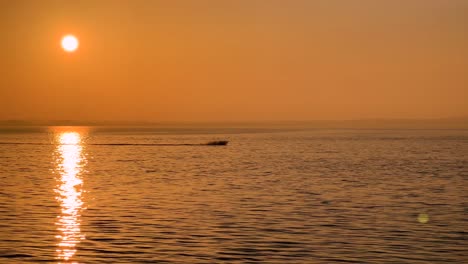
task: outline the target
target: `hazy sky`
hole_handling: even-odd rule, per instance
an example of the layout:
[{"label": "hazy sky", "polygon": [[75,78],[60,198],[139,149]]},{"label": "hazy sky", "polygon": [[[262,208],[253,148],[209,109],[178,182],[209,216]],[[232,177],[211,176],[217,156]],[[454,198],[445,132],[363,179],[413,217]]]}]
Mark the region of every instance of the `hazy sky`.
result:
[{"label": "hazy sky", "polygon": [[[468,0],[462,0],[264,0],[224,1],[218,0],[116,1],[38,1],[0,0],[0,119],[73,120],[192,121],[291,120],[383,118],[420,118],[468,116]],[[81,43],[76,53],[65,53],[60,46],[60,38],[68,33],[76,35]]]}]

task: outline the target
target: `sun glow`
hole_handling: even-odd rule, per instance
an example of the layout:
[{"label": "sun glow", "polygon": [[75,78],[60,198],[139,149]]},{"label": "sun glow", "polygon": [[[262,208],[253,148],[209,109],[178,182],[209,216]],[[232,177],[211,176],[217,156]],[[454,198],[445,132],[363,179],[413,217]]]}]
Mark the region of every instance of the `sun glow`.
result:
[{"label": "sun glow", "polygon": [[62,48],[67,52],[73,52],[78,48],[79,44],[78,40],[75,36],[71,35],[67,35],[62,38],[61,43]]},{"label": "sun glow", "polygon": [[61,145],[76,145],[80,143],[80,134],[76,132],[68,132],[61,134],[59,140]]},{"label": "sun glow", "polygon": [[59,239],[57,246],[58,259],[68,261],[76,254],[76,246],[84,237],[80,228],[80,216],[83,209],[82,192],[83,179],[80,176],[83,165],[86,161],[82,153],[81,136],[78,132],[62,132],[57,136],[58,143],[57,147],[56,170],[59,176],[57,179],[57,185],[55,189],[57,201],[61,204],[61,214],[57,217],[56,226],[59,234],[55,237]]}]

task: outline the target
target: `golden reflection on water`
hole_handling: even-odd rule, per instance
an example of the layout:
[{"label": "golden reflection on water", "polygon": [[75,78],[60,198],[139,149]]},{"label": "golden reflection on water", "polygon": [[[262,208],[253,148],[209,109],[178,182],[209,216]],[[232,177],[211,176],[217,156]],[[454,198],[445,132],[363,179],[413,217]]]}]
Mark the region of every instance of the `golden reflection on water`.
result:
[{"label": "golden reflection on water", "polygon": [[59,260],[69,261],[76,253],[76,246],[84,237],[80,228],[80,217],[83,206],[82,196],[83,188],[82,190],[83,181],[80,174],[86,161],[83,154],[82,135],[77,132],[57,132],[57,140],[56,171],[58,174],[57,181],[57,185],[55,189],[56,194],[56,198],[59,202],[61,207],[61,213],[57,218],[56,222],[58,233],[56,237],[60,240],[57,245],[57,252]]}]

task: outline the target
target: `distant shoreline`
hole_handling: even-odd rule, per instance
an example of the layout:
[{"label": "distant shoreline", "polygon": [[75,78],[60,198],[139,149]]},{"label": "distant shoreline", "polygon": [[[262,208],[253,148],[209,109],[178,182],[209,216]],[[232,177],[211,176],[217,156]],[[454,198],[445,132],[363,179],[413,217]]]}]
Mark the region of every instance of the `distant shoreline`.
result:
[{"label": "distant shoreline", "polygon": [[120,121],[106,121],[102,122],[86,121],[73,121],[69,120],[63,121],[38,121],[6,120],[0,121],[0,128],[7,128],[62,127],[67,126],[117,129],[130,129],[134,128],[143,129],[163,129],[176,130],[183,129],[198,130],[200,129],[205,131],[210,129],[223,130],[227,129],[230,130],[256,129],[269,131],[274,130],[292,130],[325,129],[468,129],[468,118],[445,118],[443,119],[372,119],[350,120],[327,120],[305,121],[263,121],[255,122],[251,121],[241,122],[142,122]]}]

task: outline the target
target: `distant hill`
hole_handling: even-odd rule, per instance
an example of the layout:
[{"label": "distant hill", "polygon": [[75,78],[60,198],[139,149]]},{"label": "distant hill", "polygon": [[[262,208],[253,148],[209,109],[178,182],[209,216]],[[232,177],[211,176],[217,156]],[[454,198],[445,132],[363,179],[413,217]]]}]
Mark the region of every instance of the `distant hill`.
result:
[{"label": "distant hill", "polygon": [[146,122],[124,121],[105,121],[101,122],[93,121],[80,121],[66,120],[44,121],[10,120],[0,120],[0,126],[7,127],[53,126],[89,126],[132,127],[165,127],[180,128],[184,127],[199,128],[258,128],[313,129],[468,129],[468,117],[459,117],[457,118],[421,119],[372,119],[350,120],[322,120],[300,121],[278,121],[268,122],[264,121],[256,122],[251,121],[247,122]]},{"label": "distant hill", "polygon": [[431,119],[370,119],[354,120],[332,121],[316,121],[306,122],[307,127],[324,128],[334,128],[369,129],[468,129],[468,118],[453,118]]}]

